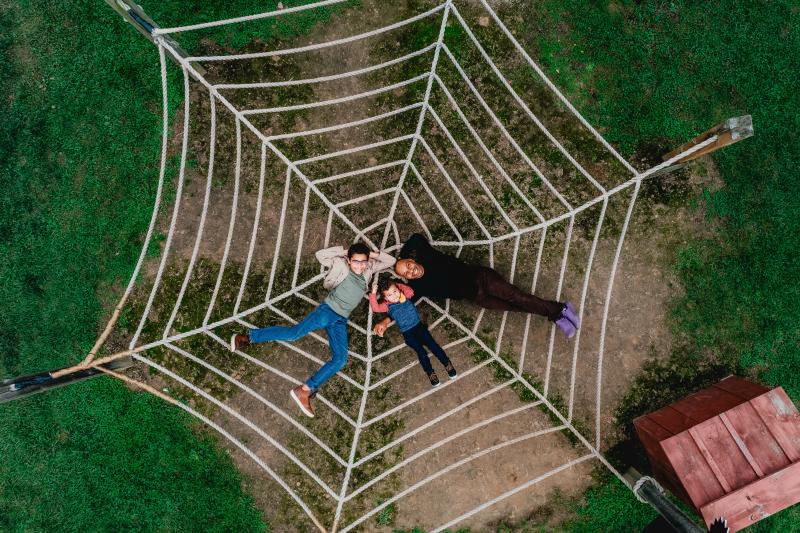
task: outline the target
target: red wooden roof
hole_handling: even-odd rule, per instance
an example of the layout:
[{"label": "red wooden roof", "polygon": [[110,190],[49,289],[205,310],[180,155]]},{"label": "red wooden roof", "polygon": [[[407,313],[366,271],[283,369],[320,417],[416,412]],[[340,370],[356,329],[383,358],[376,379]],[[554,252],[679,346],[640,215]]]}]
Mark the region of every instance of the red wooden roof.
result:
[{"label": "red wooden roof", "polygon": [[708,524],[716,517],[724,516],[734,531],[800,501],[800,414],[781,387],[771,390],[737,377],[730,377],[717,384],[635,421],[636,428],[647,451],[656,477],[701,513]]}]

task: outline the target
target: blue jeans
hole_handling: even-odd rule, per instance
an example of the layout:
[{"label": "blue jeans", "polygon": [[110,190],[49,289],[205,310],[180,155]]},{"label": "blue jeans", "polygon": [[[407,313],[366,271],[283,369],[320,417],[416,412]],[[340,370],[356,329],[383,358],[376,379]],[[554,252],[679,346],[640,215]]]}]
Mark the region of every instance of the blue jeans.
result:
[{"label": "blue jeans", "polygon": [[426,374],[430,374],[433,370],[429,357],[426,352],[425,347],[426,345],[444,367],[451,362],[441,347],[432,336],[427,326],[422,323],[418,323],[417,325],[402,333],[406,344],[410,347],[417,353],[418,359]]},{"label": "blue jeans", "polygon": [[314,392],[323,384],[345,366],[348,354],[347,319],[334,312],[326,303],[322,303],[299,323],[293,327],[274,326],[250,330],[249,335],[251,343],[260,343],[272,341],[294,341],[306,335],[315,330],[326,329],[332,355],[332,359],[324,365],[310,378],[306,381],[306,385]]}]

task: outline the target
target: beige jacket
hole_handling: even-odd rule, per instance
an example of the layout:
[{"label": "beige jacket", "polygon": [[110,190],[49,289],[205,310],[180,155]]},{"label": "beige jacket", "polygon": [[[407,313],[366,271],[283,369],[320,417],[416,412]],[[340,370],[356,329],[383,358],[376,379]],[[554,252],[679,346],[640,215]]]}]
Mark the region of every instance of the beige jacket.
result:
[{"label": "beige jacket", "polygon": [[[350,269],[347,259],[347,250],[341,246],[337,246],[320,250],[316,252],[316,258],[324,267],[329,269],[324,280],[323,285],[326,289],[331,290],[345,279]],[[376,258],[370,257],[368,265],[363,274],[368,287],[369,287],[371,277],[375,274],[389,269],[393,267],[396,261],[394,257],[381,251]]]}]

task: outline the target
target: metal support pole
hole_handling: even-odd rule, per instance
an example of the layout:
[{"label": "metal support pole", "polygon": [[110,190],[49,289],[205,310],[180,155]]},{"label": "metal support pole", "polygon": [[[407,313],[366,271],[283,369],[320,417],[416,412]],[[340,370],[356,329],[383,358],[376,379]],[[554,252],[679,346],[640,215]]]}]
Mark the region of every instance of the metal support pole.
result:
[{"label": "metal support pole", "polygon": [[[53,370],[6,380],[0,383],[0,403],[6,402],[74,383],[105,374],[97,368],[87,368],[55,378],[51,375],[61,369]],[[118,371],[128,368],[134,364],[131,357],[124,357],[99,366],[106,369]]]},{"label": "metal support pole", "polygon": [[[52,375],[64,369],[56,369],[11,379],[0,382],[0,404],[9,401],[74,383],[104,374],[100,368],[116,371],[126,369],[133,365],[133,360],[129,357],[124,357],[101,365],[97,368],[86,368],[55,377]],[[156,40],[153,34],[159,26],[145,13],[142,7],[130,0],[106,0],[107,4],[118,13],[141,34],[155,44]],[[188,58],[188,54],[169,36],[159,36],[163,41],[169,44],[181,57]],[[108,332],[108,327],[106,332],[102,335],[92,352],[96,352]],[[206,72],[199,64],[191,63],[195,70],[202,75]],[[119,312],[119,306],[115,312]]]},{"label": "metal support pole", "polygon": [[654,479],[646,476],[642,477],[636,469],[631,468],[624,474],[624,478],[632,484],[634,494],[639,501],[651,505],[669,524],[677,533],[705,533],[706,530],[701,528],[695,523],[664,495],[664,489],[656,483]]},{"label": "metal support pole", "polygon": [[[141,34],[151,41],[155,43],[155,38],[152,32],[160,27],[143,11],[142,7],[130,0],[105,0],[108,5],[121,15],[124,20],[130,24]],[[158,37],[168,43],[181,56],[185,58],[190,56],[179,46],[177,42],[167,35],[162,35]],[[199,64],[192,62],[191,64],[201,75],[205,75],[206,71]],[[170,53],[168,57],[172,57]]]}]

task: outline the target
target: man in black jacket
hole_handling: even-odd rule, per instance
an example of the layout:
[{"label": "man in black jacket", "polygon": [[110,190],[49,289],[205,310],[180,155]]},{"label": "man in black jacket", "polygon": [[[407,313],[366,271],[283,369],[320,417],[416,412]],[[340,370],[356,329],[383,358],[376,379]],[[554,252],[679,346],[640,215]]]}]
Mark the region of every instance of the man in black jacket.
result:
[{"label": "man in black jacket", "polygon": [[[563,303],[546,300],[521,290],[507,281],[492,268],[468,264],[455,257],[435,250],[423,235],[416,233],[409,238],[400,251],[398,260],[395,264],[395,272],[407,280],[415,294],[413,300],[426,296],[432,298],[467,299],[486,309],[531,313],[544,316],[555,323],[568,338],[572,337],[580,326],[580,322],[570,302]],[[383,335],[391,320],[387,318],[376,324],[373,330],[378,334]]]}]

